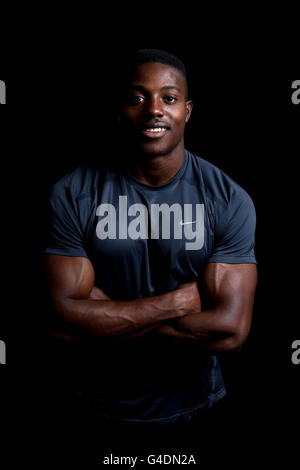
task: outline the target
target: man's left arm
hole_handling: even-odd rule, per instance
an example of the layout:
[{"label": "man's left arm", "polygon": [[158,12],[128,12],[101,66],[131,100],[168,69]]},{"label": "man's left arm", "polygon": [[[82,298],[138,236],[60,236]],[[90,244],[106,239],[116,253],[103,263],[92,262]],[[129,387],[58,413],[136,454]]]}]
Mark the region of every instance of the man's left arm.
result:
[{"label": "man's left arm", "polygon": [[211,298],[213,305],[210,309],[200,312],[199,314],[187,315],[177,320],[171,324],[162,325],[156,329],[156,334],[177,338],[183,340],[197,342],[205,349],[214,352],[237,350],[241,348],[249,333],[251,325],[254,298],[257,281],[257,269],[256,264],[238,264],[216,263],[208,263],[204,269],[203,278],[203,286],[205,290]]}]

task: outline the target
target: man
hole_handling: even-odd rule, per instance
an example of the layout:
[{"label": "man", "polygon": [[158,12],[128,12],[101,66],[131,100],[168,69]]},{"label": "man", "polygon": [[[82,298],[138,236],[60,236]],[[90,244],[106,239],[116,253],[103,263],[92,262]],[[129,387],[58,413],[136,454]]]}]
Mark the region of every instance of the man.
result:
[{"label": "man", "polygon": [[257,275],[254,251],[255,211],[249,195],[229,177],[213,165],[187,151],[184,144],[184,132],[192,111],[192,103],[189,99],[185,67],[178,58],[159,50],[139,50],[126,73],[119,102],[119,147],[118,164],[109,165],[114,154],[96,165],[85,163],[67,175],[51,188],[49,237],[45,249],[45,264],[53,309],[56,313],[55,336],[70,347],[79,347],[83,374],[88,364],[87,382],[84,386],[99,390],[95,392],[74,392],[74,402],[81,414],[93,416],[94,424],[117,429],[145,432],[149,430],[182,429],[209,413],[203,412],[216,404],[226,393],[216,353],[239,350],[246,339],[250,329]]}]

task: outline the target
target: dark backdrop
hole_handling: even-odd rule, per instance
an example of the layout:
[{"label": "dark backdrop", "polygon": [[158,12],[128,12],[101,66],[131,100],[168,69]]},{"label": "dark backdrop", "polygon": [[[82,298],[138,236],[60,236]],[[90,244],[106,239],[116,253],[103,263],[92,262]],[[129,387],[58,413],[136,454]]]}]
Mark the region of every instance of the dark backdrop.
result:
[{"label": "dark backdrop", "polygon": [[[248,430],[247,417],[252,416],[252,422],[272,433],[290,437],[289,446],[293,447],[299,415],[299,367],[291,363],[291,343],[300,338],[297,277],[298,251],[298,175],[300,107],[291,103],[291,85],[293,80],[270,73],[256,59],[223,53],[210,55],[161,41],[136,41],[135,47],[158,47],[177,54],[185,61],[190,79],[190,93],[195,105],[186,135],[186,148],[215,164],[245,188],[255,203],[257,214],[257,236],[256,249],[259,277],[251,333],[241,353],[220,356],[232,414],[245,414],[245,427],[241,432]],[[52,404],[52,390],[74,388],[74,377],[54,366],[47,348],[42,273],[40,262],[45,198],[49,186],[81,162],[90,157],[104,161],[114,146],[115,131],[110,104],[118,78],[118,60],[131,44],[110,46],[97,57],[95,49],[79,53],[65,45],[54,57],[49,53],[29,61],[23,55],[17,63],[3,59],[0,78],[7,81],[8,106],[1,108],[1,182],[4,290],[5,308],[1,308],[0,338],[7,343],[7,366],[0,366],[2,405],[7,411],[7,428],[24,408],[33,416]]]}]

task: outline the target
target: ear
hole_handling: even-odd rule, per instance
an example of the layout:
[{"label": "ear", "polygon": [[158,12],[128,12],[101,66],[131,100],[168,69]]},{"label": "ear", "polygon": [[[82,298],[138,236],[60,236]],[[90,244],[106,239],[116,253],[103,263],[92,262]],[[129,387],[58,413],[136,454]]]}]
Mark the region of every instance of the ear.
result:
[{"label": "ear", "polygon": [[192,112],[193,106],[193,102],[191,100],[187,100],[189,101],[186,101],[185,105],[186,109],[186,124],[189,120]]}]

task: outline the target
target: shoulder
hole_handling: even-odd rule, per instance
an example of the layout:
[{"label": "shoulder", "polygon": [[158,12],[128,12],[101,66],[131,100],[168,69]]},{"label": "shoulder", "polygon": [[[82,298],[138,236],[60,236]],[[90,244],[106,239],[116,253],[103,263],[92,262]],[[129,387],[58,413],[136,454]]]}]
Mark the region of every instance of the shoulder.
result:
[{"label": "shoulder", "polygon": [[190,161],[195,170],[201,173],[202,182],[207,198],[217,205],[226,206],[234,202],[244,204],[251,206],[254,206],[252,199],[248,193],[235,181],[223,171],[213,164],[206,160],[190,152],[189,151]]},{"label": "shoulder", "polygon": [[95,166],[94,164],[85,162],[76,167],[74,170],[68,173],[50,187],[49,192],[50,197],[60,196],[63,197],[70,196],[75,198],[86,194],[90,194],[93,189],[97,184],[99,180],[101,173],[101,169]]}]

